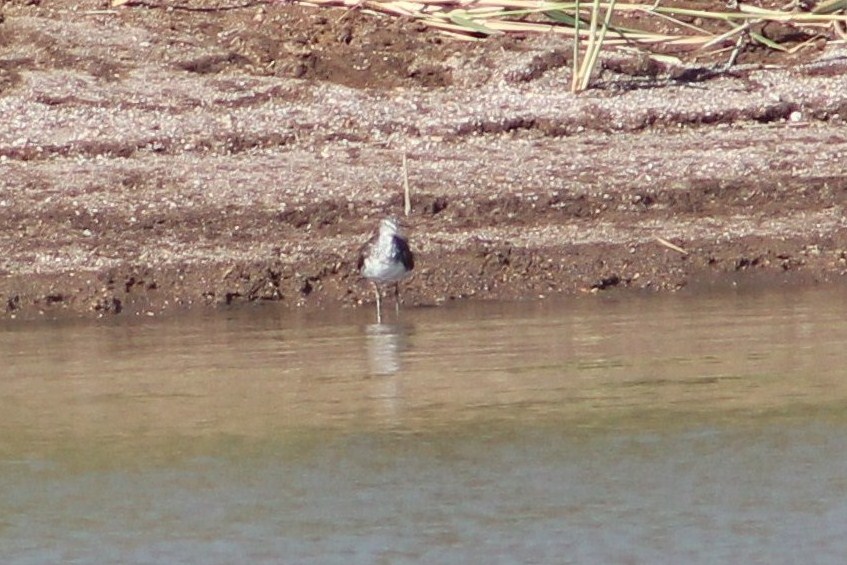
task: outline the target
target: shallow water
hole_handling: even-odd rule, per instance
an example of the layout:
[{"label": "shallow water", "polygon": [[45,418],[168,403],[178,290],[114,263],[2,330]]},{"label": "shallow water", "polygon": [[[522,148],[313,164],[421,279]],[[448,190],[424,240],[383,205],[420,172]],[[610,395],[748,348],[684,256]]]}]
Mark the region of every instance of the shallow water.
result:
[{"label": "shallow water", "polygon": [[468,304],[406,311],[378,327],[367,309],[320,315],[294,315],[268,307],[180,319],[17,325],[0,327],[0,559],[3,563],[102,562],[158,563],[307,562],[336,563],[468,562],[511,563],[841,562],[847,551],[847,342],[846,297],[837,291],[818,290],[686,297],[587,297],[570,301],[515,304]]}]

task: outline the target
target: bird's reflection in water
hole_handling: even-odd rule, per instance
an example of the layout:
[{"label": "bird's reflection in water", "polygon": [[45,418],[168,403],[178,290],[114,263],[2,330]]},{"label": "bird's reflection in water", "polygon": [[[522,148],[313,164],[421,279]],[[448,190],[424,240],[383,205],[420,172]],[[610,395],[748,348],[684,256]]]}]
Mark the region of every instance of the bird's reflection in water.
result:
[{"label": "bird's reflection in water", "polygon": [[367,341],[369,367],[371,375],[376,376],[394,375],[401,369],[402,353],[408,349],[408,339],[414,327],[402,324],[384,324],[368,324],[365,329]]},{"label": "bird's reflection in water", "polygon": [[398,425],[402,422],[403,406],[402,380],[398,375],[402,368],[403,354],[408,350],[409,338],[412,333],[412,326],[385,323],[367,325],[365,331],[367,342],[369,371],[372,377],[379,377],[371,380],[369,395],[374,403],[375,415],[391,426]]}]

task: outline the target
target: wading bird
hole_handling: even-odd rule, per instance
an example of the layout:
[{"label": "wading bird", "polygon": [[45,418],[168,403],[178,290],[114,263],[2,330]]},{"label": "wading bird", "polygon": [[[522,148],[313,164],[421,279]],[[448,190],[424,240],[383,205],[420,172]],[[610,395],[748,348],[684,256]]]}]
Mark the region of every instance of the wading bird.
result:
[{"label": "wading bird", "polygon": [[400,234],[397,221],[392,218],[386,218],[380,221],[379,229],[362,249],[358,261],[358,267],[361,274],[373,284],[376,296],[377,314],[377,323],[381,323],[381,301],[380,284],[395,283],[395,292],[396,308],[399,315],[399,282],[408,276],[414,268],[414,257],[406,239]]}]

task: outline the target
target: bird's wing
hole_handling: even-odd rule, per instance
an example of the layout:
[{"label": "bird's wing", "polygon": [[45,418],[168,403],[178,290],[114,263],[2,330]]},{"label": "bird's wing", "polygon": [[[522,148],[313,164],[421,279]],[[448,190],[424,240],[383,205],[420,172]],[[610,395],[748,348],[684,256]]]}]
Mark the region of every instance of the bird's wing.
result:
[{"label": "bird's wing", "polygon": [[406,269],[410,271],[414,268],[414,255],[405,239],[396,235],[394,237],[394,243],[397,249],[396,258],[400,260]]}]

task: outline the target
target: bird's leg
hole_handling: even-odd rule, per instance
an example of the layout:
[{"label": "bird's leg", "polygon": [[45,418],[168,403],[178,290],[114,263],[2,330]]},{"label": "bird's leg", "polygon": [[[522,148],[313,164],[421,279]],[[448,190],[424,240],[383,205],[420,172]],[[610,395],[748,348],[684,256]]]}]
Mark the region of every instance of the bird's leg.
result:
[{"label": "bird's leg", "polygon": [[380,291],[378,286],[375,281],[373,284],[376,297],[377,317],[377,323],[381,325],[381,302]]},{"label": "bird's leg", "polygon": [[400,301],[399,282],[395,282],[395,301],[396,313],[399,318],[400,308]]}]

